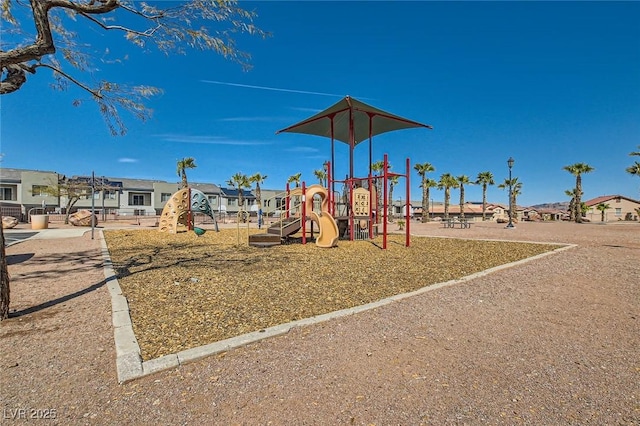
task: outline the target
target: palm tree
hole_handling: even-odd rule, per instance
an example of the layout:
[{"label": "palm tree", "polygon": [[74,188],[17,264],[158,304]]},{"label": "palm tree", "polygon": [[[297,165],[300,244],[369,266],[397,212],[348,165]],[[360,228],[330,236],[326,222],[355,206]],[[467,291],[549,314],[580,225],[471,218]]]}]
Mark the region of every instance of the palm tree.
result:
[{"label": "palm tree", "polygon": [[513,221],[516,217],[515,213],[517,198],[517,196],[521,193],[522,183],[518,181],[518,177],[515,177],[511,179],[506,178],[503,183],[499,184],[497,187],[501,189],[507,189],[511,188],[511,198],[509,201],[509,216]]},{"label": "palm tree", "polygon": [[313,172],[315,176],[319,181],[320,186],[321,185],[325,185],[326,186],[327,173],[325,170],[321,169],[318,169]]},{"label": "palm tree", "polygon": [[230,180],[227,181],[227,184],[234,188],[237,188],[238,192],[238,208],[239,206],[238,214],[238,218],[245,222],[244,207],[244,188],[251,188],[251,183],[249,178],[244,174],[238,172],[232,176]]},{"label": "palm tree", "polygon": [[389,222],[393,222],[393,191],[394,187],[398,182],[399,178],[400,177],[395,175],[388,178],[389,182],[388,211],[389,209],[388,216],[388,220]]},{"label": "palm tree", "polygon": [[570,190],[565,190],[565,194],[570,197],[571,197],[570,200],[568,209],[569,213],[569,217],[570,221],[574,221],[575,219],[575,214],[576,210],[574,206],[575,206],[575,188]]},{"label": "palm tree", "polygon": [[517,198],[522,192],[522,183],[518,181],[518,178],[514,178],[514,180],[512,190],[512,195],[513,201],[512,205],[514,209],[517,207]]},{"label": "palm tree", "polygon": [[460,217],[464,219],[464,206],[465,198],[464,185],[468,184],[472,184],[474,183],[469,180],[469,177],[465,175],[461,175],[456,178],[458,182],[460,190],[460,198],[459,202],[460,206]]},{"label": "palm tree", "polygon": [[435,171],[434,166],[429,163],[418,163],[414,165],[414,168],[417,172],[421,178],[422,196],[422,222],[424,223],[429,221],[429,188],[432,187],[427,184],[428,179],[426,176],[427,173]]},{"label": "palm tree", "polygon": [[261,191],[260,184],[261,184],[265,181],[268,176],[267,175],[263,175],[258,172],[248,178],[250,183],[255,183],[256,187],[256,202],[259,207],[262,207],[261,200]]},{"label": "palm tree", "polygon": [[[376,183],[374,183],[376,191],[376,221],[378,221],[381,217],[382,203],[381,196],[383,180],[381,177],[384,171],[384,161],[379,161],[372,163],[371,168],[374,173],[379,177],[373,181]],[[388,163],[388,169],[391,169],[391,165]]]},{"label": "palm tree", "polygon": [[186,169],[193,169],[197,167],[194,158],[190,157],[187,157],[177,162],[177,175],[181,177],[182,180],[180,189],[188,188]]},{"label": "palm tree", "polygon": [[493,174],[489,170],[484,172],[480,172],[477,176],[476,183],[482,185],[483,197],[482,221],[486,221],[486,211],[487,201],[486,196],[488,185],[494,185],[495,183]]},{"label": "palm tree", "polygon": [[440,179],[437,185],[439,189],[444,189],[444,218],[447,219],[449,218],[450,188],[457,188],[459,184],[456,178],[448,173],[446,173],[441,175]]},{"label": "palm tree", "polygon": [[604,222],[605,220],[605,211],[610,208],[610,205],[605,203],[599,203],[596,207],[601,213],[601,222]]},{"label": "palm tree", "polygon": [[[438,182],[436,180],[427,178],[422,182],[420,186],[421,186],[423,190],[423,194],[427,193],[426,194],[427,206],[427,211],[423,210],[423,216],[424,216],[426,212],[427,219],[425,220],[429,221],[431,220],[429,216],[430,212],[429,206],[430,194],[430,190],[431,188],[435,188],[438,186]],[[426,186],[426,190],[425,192],[425,188]]]},{"label": "palm tree", "polygon": [[626,171],[632,175],[635,175],[640,177],[640,162],[636,161],[635,161],[634,165],[631,166],[625,169]]},{"label": "palm tree", "polygon": [[[631,166],[625,169],[626,171],[632,175],[634,175],[640,177],[640,162],[636,161],[635,162],[632,166]],[[639,151],[635,151],[630,153],[629,155],[632,156],[640,156],[640,145],[638,145],[638,147]]]},{"label": "palm tree", "polygon": [[[295,183],[296,188],[300,186],[301,178],[301,173],[297,173],[297,174],[292,175],[288,178],[287,182],[288,184]],[[290,206],[287,204],[289,210],[292,211],[294,210],[294,206],[299,204],[300,202],[300,196],[296,196],[292,198],[293,200],[293,206]]]},{"label": "palm tree", "polygon": [[586,216],[587,212],[589,211],[589,207],[585,202],[581,202],[580,207],[580,212],[583,217]]},{"label": "palm tree", "polygon": [[582,223],[581,201],[581,197],[583,193],[582,188],[582,174],[591,172],[595,170],[593,167],[585,163],[575,163],[577,164],[569,165],[562,168],[569,172],[576,177],[575,196],[574,211],[575,209],[575,223]]},{"label": "palm tree", "polygon": [[301,173],[296,173],[298,174],[292,175],[288,178],[287,183],[295,183],[295,186],[298,187],[300,186],[301,177]]}]

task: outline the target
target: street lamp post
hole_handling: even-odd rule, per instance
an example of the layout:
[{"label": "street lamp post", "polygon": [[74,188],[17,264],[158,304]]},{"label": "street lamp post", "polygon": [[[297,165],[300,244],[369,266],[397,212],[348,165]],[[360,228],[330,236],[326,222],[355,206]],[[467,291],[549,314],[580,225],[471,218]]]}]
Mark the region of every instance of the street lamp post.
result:
[{"label": "street lamp post", "polygon": [[513,205],[512,204],[513,197],[512,196],[512,169],[514,162],[514,158],[510,157],[507,162],[509,170],[509,221],[506,227],[507,228],[513,228],[515,227],[512,220]]}]

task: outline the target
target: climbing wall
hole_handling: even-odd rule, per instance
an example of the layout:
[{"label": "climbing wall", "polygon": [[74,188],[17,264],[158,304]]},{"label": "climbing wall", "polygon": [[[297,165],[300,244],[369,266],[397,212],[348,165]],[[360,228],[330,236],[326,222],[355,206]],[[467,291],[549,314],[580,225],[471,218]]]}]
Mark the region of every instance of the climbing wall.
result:
[{"label": "climbing wall", "polygon": [[191,201],[189,198],[189,188],[185,188],[173,194],[163,209],[160,219],[159,228],[160,232],[177,233],[179,227],[188,227],[188,214]]}]

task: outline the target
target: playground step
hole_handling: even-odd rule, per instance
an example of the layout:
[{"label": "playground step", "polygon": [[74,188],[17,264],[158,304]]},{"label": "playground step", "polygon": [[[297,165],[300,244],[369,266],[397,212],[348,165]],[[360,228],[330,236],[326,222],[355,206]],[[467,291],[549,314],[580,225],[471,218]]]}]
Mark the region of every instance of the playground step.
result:
[{"label": "playground step", "polygon": [[297,232],[300,228],[300,222],[299,218],[289,218],[282,221],[283,222],[278,222],[272,225],[267,229],[267,233],[280,236],[281,231],[280,230],[282,225],[282,236],[288,236],[293,234]]},{"label": "playground step", "polygon": [[280,232],[280,227],[276,228],[271,227],[267,229],[267,233],[274,235],[277,235],[279,238]]},{"label": "playground step", "polygon": [[270,242],[266,243],[254,243],[250,242],[249,244],[254,247],[265,248],[282,245],[281,244],[280,242],[276,243]]},{"label": "playground step", "polygon": [[267,247],[281,244],[281,240],[279,235],[273,235],[268,233],[266,234],[254,234],[249,236],[249,245],[259,247]]}]

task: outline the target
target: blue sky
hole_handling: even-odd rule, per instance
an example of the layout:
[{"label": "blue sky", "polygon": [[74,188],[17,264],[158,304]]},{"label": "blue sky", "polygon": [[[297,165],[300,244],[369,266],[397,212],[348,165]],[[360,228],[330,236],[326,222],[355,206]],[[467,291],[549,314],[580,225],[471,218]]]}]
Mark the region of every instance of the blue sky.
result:
[{"label": "blue sky", "polygon": [[[69,175],[99,175],[177,181],[176,162],[182,157],[194,157],[198,168],[188,171],[189,181],[222,184],[236,172],[268,175],[264,188],[283,188],[289,175],[301,172],[306,183],[317,183],[312,172],[330,158],[330,139],[300,134],[274,133],[333,104],[346,94],[384,110],[432,126],[434,130],[410,129],[379,135],[373,141],[374,162],[387,153],[394,170],[401,172],[408,156],[412,164],[430,162],[437,170],[428,177],[437,180],[443,172],[475,178],[479,172],[492,171],[498,184],[508,177],[507,158],[515,158],[513,173],[524,184],[517,204],[526,205],[567,200],[564,191],[573,187],[576,179],[562,167],[583,161],[596,169],[583,177],[584,199],[616,193],[640,200],[640,179],[625,172],[640,144],[640,2],[303,2],[283,1],[240,4],[259,13],[256,25],[274,35],[266,40],[240,36],[237,47],[252,54],[253,69],[248,72],[210,52],[189,51],[186,56],[145,52],[129,44],[117,33],[101,34],[93,28],[83,33],[96,49],[108,48],[113,55],[128,55],[128,60],[117,64],[100,63],[101,77],[121,83],[155,85],[165,92],[147,103],[155,111],[151,120],[143,123],[123,112],[128,131],[125,137],[111,137],[95,105],[88,102],[79,107],[72,106],[72,99],[86,96],[76,89],[60,92],[49,89],[50,75],[45,69],[32,76],[19,92],[0,97],[2,167],[56,171]],[[366,142],[355,148],[355,175],[366,176],[368,155]],[[336,143],[336,176],[344,176],[348,170],[348,146]],[[489,201],[507,203],[507,193],[493,186],[488,191]],[[466,187],[466,200],[481,200],[481,188]],[[412,199],[420,199],[417,174],[412,171]],[[431,191],[434,201],[442,201],[443,191]]]}]

